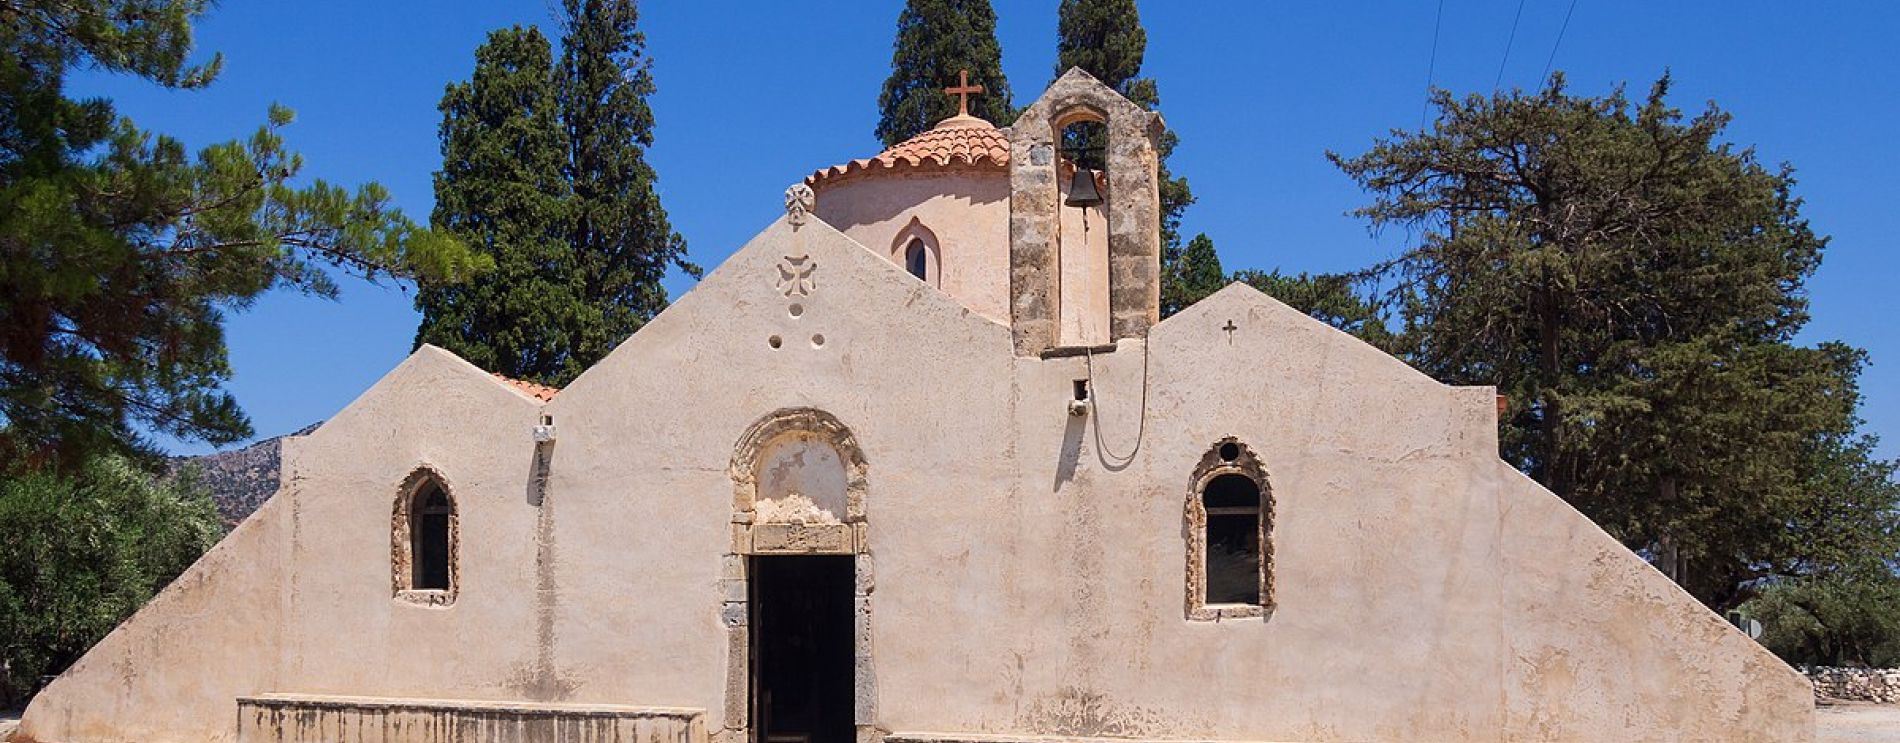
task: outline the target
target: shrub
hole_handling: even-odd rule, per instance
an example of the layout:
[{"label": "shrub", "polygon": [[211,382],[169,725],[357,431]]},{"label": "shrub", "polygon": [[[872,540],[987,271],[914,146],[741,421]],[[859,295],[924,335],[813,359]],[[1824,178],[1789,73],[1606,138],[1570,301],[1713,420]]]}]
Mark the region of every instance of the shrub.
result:
[{"label": "shrub", "polygon": [[1770,585],[1741,607],[1743,612],[1759,620],[1765,630],[1760,642],[1789,663],[1800,665],[1887,667],[1900,666],[1900,578],[1885,570],[1864,574],[1845,573],[1783,581]]},{"label": "shrub", "polygon": [[70,473],[38,472],[0,476],[0,707],[21,703],[39,688],[42,676],[59,673],[197,559],[221,537],[221,526],[211,499],[190,475],[159,480],[121,456],[97,457]]}]

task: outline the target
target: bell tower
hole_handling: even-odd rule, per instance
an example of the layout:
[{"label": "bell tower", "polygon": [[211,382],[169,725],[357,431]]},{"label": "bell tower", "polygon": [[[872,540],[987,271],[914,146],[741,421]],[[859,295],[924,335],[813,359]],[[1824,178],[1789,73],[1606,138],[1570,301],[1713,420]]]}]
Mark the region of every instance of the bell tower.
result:
[{"label": "bell tower", "polygon": [[[1107,232],[1107,341],[1143,336],[1158,319],[1160,288],[1160,217],[1157,142],[1165,128],[1160,115],[1137,105],[1078,68],[1070,68],[1008,128],[1010,196],[1009,241],[1010,312],[1017,355],[1034,356],[1062,343],[1065,312],[1100,311],[1063,300],[1063,247],[1078,243],[1063,237],[1064,209],[1105,209]],[[1063,128],[1080,121],[1100,121],[1107,130],[1105,203],[1099,206],[1064,206],[1060,176],[1065,162],[1058,148]]]}]

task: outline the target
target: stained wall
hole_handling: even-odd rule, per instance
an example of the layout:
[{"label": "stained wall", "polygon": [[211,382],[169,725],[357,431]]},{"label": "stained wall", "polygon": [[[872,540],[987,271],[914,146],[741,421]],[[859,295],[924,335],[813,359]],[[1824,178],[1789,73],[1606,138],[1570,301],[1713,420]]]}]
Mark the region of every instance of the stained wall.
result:
[{"label": "stained wall", "polygon": [[[1042,735],[1269,741],[1808,741],[1813,735],[1807,683],[1563,504],[1498,461],[1492,390],[1442,386],[1380,352],[1245,287],[1234,286],[1093,358],[1017,356],[1010,329],[901,271],[878,247],[866,247],[817,219],[797,228],[781,219],[606,359],[543,406],[443,352],[426,347],[321,430],[286,447],[290,480],[279,497],[34,701],[21,732],[41,741],[232,741],[237,698],[277,694],[681,708],[702,714],[707,739],[735,741],[744,723],[729,715],[729,593],[734,524],[733,448],[750,425],[778,409],[816,407],[848,425],[866,461],[865,534],[876,587],[867,599],[876,728],[913,738]],[[1184,504],[1195,463],[1224,436],[1236,436],[1261,457],[1273,491],[1277,606],[1266,618],[1204,622],[1186,618]],[[419,607],[390,595],[388,526],[397,486],[421,463],[441,471],[459,506],[461,579],[453,605]],[[558,430],[540,491],[532,432],[542,415]],[[1093,377],[1095,411],[1070,415],[1074,381]],[[787,282],[791,260],[815,269]]]}]

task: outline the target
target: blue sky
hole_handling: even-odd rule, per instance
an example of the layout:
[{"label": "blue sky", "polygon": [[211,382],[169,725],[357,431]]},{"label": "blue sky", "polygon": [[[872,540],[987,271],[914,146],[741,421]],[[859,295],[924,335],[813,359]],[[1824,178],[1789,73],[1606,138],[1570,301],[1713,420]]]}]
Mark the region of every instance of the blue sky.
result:
[{"label": "blue sky", "polygon": [[[1254,1],[1149,2],[1142,5],[1149,38],[1146,73],[1159,81],[1167,123],[1182,136],[1171,167],[1189,178],[1200,201],[1186,213],[1185,230],[1213,236],[1226,266],[1321,272],[1354,269],[1391,255],[1413,237],[1394,230],[1378,236],[1344,213],[1368,200],[1322,156],[1327,149],[1356,154],[1389,128],[1419,126],[1427,78],[1459,92],[1537,85],[1551,56],[1578,92],[1600,93],[1623,81],[1639,94],[1666,68],[1678,80],[1674,102],[1693,111],[1712,99],[1735,116],[1728,139],[1757,149],[1765,162],[1793,162],[1809,219],[1833,241],[1811,286],[1813,317],[1802,341],[1842,340],[1870,351],[1863,412],[1887,456],[1900,455],[1900,336],[1891,327],[1900,258],[1891,248],[1900,164],[1900,79],[1890,52],[1900,29],[1900,3],[1580,1],[1557,44],[1571,0],[1446,0],[1433,60],[1436,2],[1287,3]],[[646,2],[642,22],[655,63],[657,142],[650,152],[664,203],[696,262],[715,266],[780,211],[782,188],[820,167],[875,153],[876,96],[887,73],[899,1],[837,0],[828,3]],[[110,96],[140,124],[197,146],[249,134],[274,100],[299,112],[287,142],[306,156],[308,174],[344,184],[379,181],[411,215],[425,220],[432,203],[431,177],[439,162],[436,106],[445,85],[470,74],[473,50],[489,30],[512,24],[549,24],[551,2],[466,0],[280,2],[226,0],[199,28],[199,49],[224,53],[227,71],[208,91],[166,92],[134,80],[89,74],[73,82],[75,92]],[[408,292],[348,281],[339,303],[276,292],[229,319],[234,391],[264,437],[288,432],[336,413],[408,354],[417,321]],[[1019,104],[1034,98],[1053,76],[1056,0],[996,0],[1005,69]],[[692,281],[675,276],[668,287],[677,297]],[[176,452],[205,452],[203,445],[174,444]]]}]

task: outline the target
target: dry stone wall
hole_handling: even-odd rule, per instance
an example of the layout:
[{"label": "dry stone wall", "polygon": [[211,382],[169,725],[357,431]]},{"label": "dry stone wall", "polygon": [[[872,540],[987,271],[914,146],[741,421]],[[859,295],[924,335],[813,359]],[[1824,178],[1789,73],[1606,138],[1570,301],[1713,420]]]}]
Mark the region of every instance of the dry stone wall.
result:
[{"label": "dry stone wall", "polygon": [[1900,669],[1881,669],[1818,667],[1809,667],[1802,669],[1813,683],[1817,701],[1856,701],[1889,704],[1900,704]]}]

